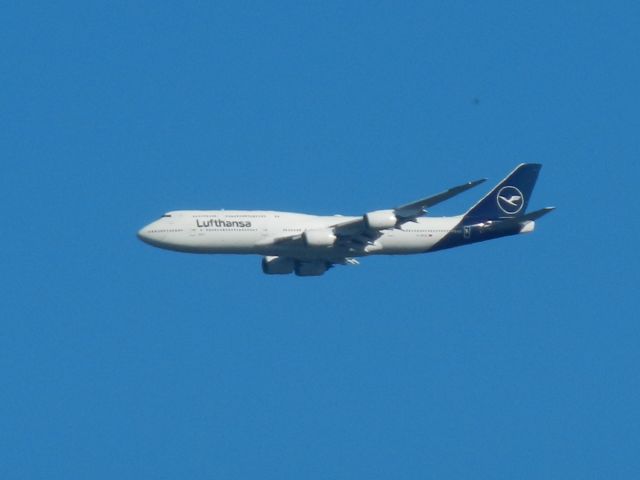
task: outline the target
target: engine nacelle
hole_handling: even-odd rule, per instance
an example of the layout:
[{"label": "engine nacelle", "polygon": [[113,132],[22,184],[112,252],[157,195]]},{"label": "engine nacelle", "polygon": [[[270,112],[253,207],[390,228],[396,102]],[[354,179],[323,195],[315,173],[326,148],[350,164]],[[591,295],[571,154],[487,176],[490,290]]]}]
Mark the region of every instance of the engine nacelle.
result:
[{"label": "engine nacelle", "polygon": [[329,229],[319,229],[317,230],[308,230],[303,233],[303,237],[306,244],[311,247],[328,247],[333,245],[336,239],[335,234]]},{"label": "engine nacelle", "polygon": [[293,273],[295,266],[294,260],[287,258],[275,256],[267,256],[262,258],[262,269],[265,274],[289,274]]},{"label": "engine nacelle", "polygon": [[328,262],[320,261],[313,261],[311,262],[297,262],[295,268],[295,274],[299,276],[318,276],[324,274],[328,270],[329,266]]},{"label": "engine nacelle", "polygon": [[379,230],[384,229],[396,227],[395,226],[397,222],[397,218],[393,210],[380,210],[378,211],[370,212],[364,215],[365,222],[369,228]]}]

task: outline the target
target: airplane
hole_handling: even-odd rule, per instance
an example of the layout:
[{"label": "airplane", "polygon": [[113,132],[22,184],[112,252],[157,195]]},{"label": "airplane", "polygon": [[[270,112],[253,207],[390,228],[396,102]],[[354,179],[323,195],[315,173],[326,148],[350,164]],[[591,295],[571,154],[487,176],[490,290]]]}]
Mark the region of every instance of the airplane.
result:
[{"label": "airplane", "polygon": [[358,258],[373,255],[405,255],[431,252],[533,231],[537,220],[555,208],[549,207],[525,213],[542,165],[535,163],[522,163],[464,214],[447,217],[424,217],[430,208],[482,183],[487,179],[480,179],[453,187],[443,192],[389,209],[371,211],[360,216],[321,216],[278,211],[202,210],[171,211],[141,229],[137,235],[143,242],[159,248],[181,252],[220,254],[254,254],[262,256],[262,269],[265,274],[295,274],[301,277],[322,275],[335,265],[358,265]]}]

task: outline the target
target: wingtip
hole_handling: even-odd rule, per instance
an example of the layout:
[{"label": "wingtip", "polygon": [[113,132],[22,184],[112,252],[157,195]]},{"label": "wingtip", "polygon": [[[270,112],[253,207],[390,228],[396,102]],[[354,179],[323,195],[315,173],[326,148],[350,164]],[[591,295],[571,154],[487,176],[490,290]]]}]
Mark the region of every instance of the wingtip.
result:
[{"label": "wingtip", "polygon": [[482,178],[472,181],[468,182],[468,185],[471,186],[475,186],[485,182],[486,180],[487,182],[487,178]]}]

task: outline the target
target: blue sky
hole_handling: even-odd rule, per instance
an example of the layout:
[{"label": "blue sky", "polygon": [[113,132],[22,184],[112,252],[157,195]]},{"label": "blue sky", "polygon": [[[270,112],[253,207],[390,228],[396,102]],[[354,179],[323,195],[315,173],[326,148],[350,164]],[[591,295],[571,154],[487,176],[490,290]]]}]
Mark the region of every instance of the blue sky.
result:
[{"label": "blue sky", "polygon": [[[638,478],[640,474],[640,333],[637,310],[638,276],[636,194],[640,148],[640,8],[636,2],[576,2],[227,2],[68,2],[58,5],[6,1],[0,8],[0,141],[3,209],[0,346],[0,475],[1,479],[325,478]],[[355,214],[387,208],[481,176],[496,182],[518,162],[544,163],[530,208],[556,205],[558,209],[539,223],[536,233],[423,256],[370,258],[357,267],[339,267],[320,278],[268,277],[261,274],[258,257],[191,256],[152,249],[135,239],[135,231],[167,210],[189,208],[275,209],[325,214]],[[460,213],[480,196],[482,187],[433,209],[434,216]]]}]

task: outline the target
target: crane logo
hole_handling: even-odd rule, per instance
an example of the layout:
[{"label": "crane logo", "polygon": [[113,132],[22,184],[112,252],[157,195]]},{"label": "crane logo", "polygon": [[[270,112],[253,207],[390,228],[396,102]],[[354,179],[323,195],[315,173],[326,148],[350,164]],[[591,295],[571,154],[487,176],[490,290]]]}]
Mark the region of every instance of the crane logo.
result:
[{"label": "crane logo", "polygon": [[524,204],[524,197],[522,193],[518,188],[511,186],[505,186],[499,190],[497,197],[497,203],[500,209],[505,213],[511,215],[517,214],[522,208]]}]

